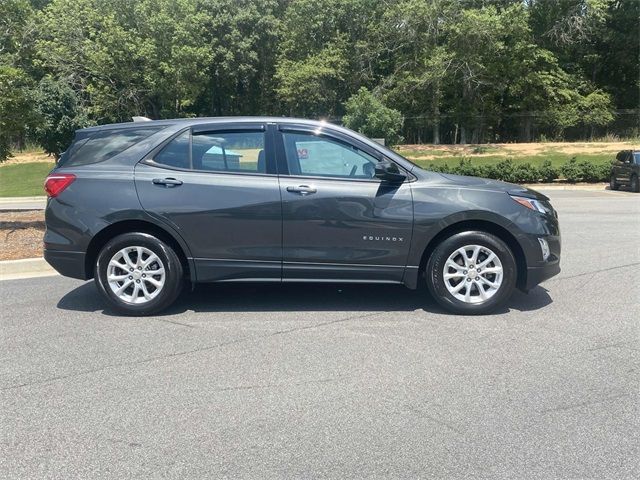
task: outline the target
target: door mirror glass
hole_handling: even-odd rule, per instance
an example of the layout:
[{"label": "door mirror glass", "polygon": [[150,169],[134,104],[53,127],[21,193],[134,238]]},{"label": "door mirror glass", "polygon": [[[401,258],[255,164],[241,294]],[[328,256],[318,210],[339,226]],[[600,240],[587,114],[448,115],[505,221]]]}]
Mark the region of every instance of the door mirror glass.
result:
[{"label": "door mirror glass", "polygon": [[397,165],[389,160],[383,159],[375,165],[375,176],[380,179],[387,182],[394,183],[402,183],[406,179],[406,175],[401,173]]}]

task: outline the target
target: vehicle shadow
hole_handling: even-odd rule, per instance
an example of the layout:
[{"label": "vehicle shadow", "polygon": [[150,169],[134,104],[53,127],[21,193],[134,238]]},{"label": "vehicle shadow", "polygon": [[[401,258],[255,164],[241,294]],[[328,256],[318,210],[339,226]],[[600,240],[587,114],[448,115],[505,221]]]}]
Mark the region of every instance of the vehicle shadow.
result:
[{"label": "vehicle shadow", "polygon": [[[193,291],[186,290],[175,303],[159,315],[163,316],[180,314],[187,311],[202,312],[255,312],[328,311],[371,311],[394,312],[422,310],[429,313],[448,314],[430,296],[426,289],[410,290],[400,285],[330,284],[207,284],[197,285]],[[63,310],[94,312],[102,312],[106,315],[118,316],[118,313],[109,308],[95,286],[94,282],[90,281],[71,291],[59,300],[57,307]],[[534,311],[549,305],[553,301],[545,288],[539,286],[527,294],[516,291],[506,306],[493,314],[505,314],[511,310],[522,311]]]}]

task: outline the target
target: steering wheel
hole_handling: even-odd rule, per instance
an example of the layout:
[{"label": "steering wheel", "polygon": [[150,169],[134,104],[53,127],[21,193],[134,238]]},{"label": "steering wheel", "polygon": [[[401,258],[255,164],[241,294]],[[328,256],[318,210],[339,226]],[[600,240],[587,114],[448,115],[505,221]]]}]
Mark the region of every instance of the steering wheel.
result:
[{"label": "steering wheel", "polygon": [[357,170],[357,165],[354,165],[351,170],[349,174],[349,177],[354,177]]}]

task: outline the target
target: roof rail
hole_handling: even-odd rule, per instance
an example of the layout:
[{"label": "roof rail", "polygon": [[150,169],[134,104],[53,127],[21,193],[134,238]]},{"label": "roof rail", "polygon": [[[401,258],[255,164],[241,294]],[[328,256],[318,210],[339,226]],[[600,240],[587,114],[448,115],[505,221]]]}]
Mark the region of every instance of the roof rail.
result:
[{"label": "roof rail", "polygon": [[152,121],[152,120],[146,117],[142,116],[133,116],[132,118],[133,122],[143,122]]}]

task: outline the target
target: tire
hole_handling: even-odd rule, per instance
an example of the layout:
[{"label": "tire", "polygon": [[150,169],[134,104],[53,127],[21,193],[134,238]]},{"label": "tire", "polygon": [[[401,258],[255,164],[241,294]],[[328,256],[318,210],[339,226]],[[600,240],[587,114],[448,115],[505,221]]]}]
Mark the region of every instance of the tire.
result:
[{"label": "tire", "polygon": [[636,192],[636,193],[640,192],[640,183],[637,175],[633,175],[631,178],[631,184],[630,182],[631,190],[632,192]]},{"label": "tire", "polygon": [[112,306],[119,312],[126,315],[143,316],[159,312],[173,303],[180,293],[183,285],[183,268],[179,258],[171,247],[152,235],[145,233],[126,233],[112,239],[101,249],[96,262],[95,280],[99,290]]},{"label": "tire", "polygon": [[610,178],[610,190],[618,190],[619,188],[619,186],[616,181],[614,176],[612,175]]},{"label": "tire", "polygon": [[[509,247],[499,238],[494,235],[480,231],[468,231],[455,234],[441,242],[432,253],[427,263],[425,273],[428,289],[435,300],[448,311],[458,314],[475,315],[488,313],[502,306],[512,295],[517,280],[517,269],[515,259]],[[477,247],[476,259],[477,263],[470,264]],[[480,264],[486,271],[475,272]],[[463,251],[467,262],[463,262],[461,250]],[[494,253],[495,257],[491,257],[490,253]]]}]

